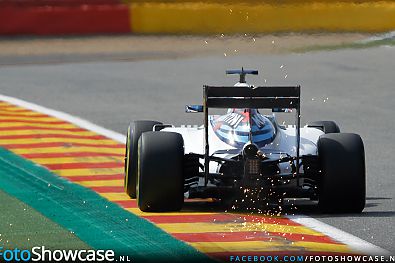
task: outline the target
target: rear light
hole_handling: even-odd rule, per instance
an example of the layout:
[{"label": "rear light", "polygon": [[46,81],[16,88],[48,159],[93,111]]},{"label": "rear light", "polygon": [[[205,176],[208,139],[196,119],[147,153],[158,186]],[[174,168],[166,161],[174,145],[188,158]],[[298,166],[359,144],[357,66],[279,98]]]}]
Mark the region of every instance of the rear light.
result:
[{"label": "rear light", "polygon": [[259,159],[247,159],[245,163],[245,170],[248,175],[256,175],[254,176],[260,175],[260,165],[261,163]]}]

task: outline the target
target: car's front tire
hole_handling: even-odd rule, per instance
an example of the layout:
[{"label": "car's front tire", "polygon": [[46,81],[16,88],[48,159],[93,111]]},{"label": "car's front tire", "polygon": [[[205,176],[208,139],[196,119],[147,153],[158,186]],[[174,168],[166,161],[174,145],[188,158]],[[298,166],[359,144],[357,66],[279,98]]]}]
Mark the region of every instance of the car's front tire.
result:
[{"label": "car's front tire", "polygon": [[307,123],[308,128],[309,127],[316,128],[322,130],[325,134],[334,133],[340,133],[340,129],[338,125],[333,121],[314,121]]},{"label": "car's front tire", "polygon": [[183,139],[180,134],[171,132],[147,132],[142,134],[139,140],[138,153],[138,170],[137,193],[137,202],[140,209],[145,212],[179,211],[182,207],[184,200],[184,177],[183,173],[184,145]]},{"label": "car's front tire", "polygon": [[125,163],[125,168],[124,173],[125,171],[124,184],[125,192],[132,198],[136,198],[136,192],[137,170],[137,153],[138,141],[142,133],[152,131],[154,126],[162,123],[155,121],[142,120],[140,121],[135,121],[131,123],[128,128],[126,144]]},{"label": "car's front tire", "polygon": [[364,209],[366,196],[366,186],[365,163],[364,146],[361,138],[358,134],[344,133],[333,133],[329,134],[321,135],[318,141],[318,153],[321,165],[321,176],[319,184],[319,207],[322,212],[333,213],[360,213]]}]

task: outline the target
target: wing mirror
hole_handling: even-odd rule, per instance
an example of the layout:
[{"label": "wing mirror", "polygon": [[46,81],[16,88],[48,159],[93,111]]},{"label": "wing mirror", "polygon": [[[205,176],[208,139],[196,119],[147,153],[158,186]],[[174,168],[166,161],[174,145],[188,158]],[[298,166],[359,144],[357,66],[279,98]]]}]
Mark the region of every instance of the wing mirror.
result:
[{"label": "wing mirror", "polygon": [[185,108],[185,112],[188,113],[194,113],[203,112],[203,105],[186,105]]},{"label": "wing mirror", "polygon": [[292,109],[288,108],[272,108],[272,112],[277,113],[281,113],[279,112],[284,113],[291,113],[293,112]]}]

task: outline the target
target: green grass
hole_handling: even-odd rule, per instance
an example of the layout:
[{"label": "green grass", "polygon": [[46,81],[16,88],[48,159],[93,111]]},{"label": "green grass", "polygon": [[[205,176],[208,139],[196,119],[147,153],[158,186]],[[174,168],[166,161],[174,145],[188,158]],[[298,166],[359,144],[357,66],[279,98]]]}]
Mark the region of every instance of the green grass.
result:
[{"label": "green grass", "polygon": [[[125,210],[119,206],[105,199],[91,190],[68,181],[54,174],[50,171],[10,152],[0,147],[0,188],[3,192],[0,198],[2,206],[0,231],[4,233],[5,240],[9,240],[9,246],[21,248],[30,242],[30,246],[39,246],[49,244],[51,248],[61,249],[65,247],[78,249],[87,245],[95,249],[113,250],[118,255],[129,255],[133,262],[210,262],[209,258],[190,246],[174,238],[151,223]],[[66,237],[69,240],[61,240]]]},{"label": "green grass", "polygon": [[395,40],[394,38],[391,38],[387,39],[377,40],[366,42],[357,42],[344,44],[332,45],[317,45],[306,47],[294,49],[291,51],[298,53],[304,53],[314,51],[332,51],[344,49],[363,49],[375,47],[388,45],[389,46],[395,46]]},{"label": "green grass", "polygon": [[44,246],[49,249],[90,249],[92,248],[82,241],[72,233],[57,224],[26,204],[0,190],[0,212],[0,243],[5,248],[14,249],[12,248],[26,249],[30,249],[35,246]]}]

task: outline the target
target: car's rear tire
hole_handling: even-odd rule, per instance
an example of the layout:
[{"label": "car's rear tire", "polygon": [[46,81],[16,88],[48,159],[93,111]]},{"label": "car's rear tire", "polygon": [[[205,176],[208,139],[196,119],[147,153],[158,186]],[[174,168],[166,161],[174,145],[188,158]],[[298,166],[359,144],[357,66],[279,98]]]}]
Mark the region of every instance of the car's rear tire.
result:
[{"label": "car's rear tire", "polygon": [[321,135],[318,141],[318,153],[321,165],[321,176],[319,184],[319,207],[322,212],[331,213],[360,213],[364,209],[366,196],[366,185],[365,164],[364,147],[363,142],[360,136],[356,134],[347,133],[329,134]]},{"label": "car's rear tire", "polygon": [[139,140],[138,153],[138,170],[137,193],[137,202],[140,209],[145,212],[179,211],[182,207],[184,200],[184,177],[183,173],[184,145],[183,139],[180,134],[171,132],[147,132],[142,134]]},{"label": "car's rear tire", "polygon": [[137,151],[138,141],[142,133],[145,132],[152,131],[154,126],[158,124],[163,124],[156,121],[140,120],[142,121],[135,121],[131,123],[128,128],[126,144],[125,163],[125,168],[124,173],[125,171],[124,184],[125,192],[132,198],[136,198],[136,192],[137,170]]},{"label": "car's rear tire", "polygon": [[315,121],[307,123],[307,126],[310,127],[316,128],[322,130],[325,134],[334,133],[340,133],[340,129],[338,125],[333,121]]}]

